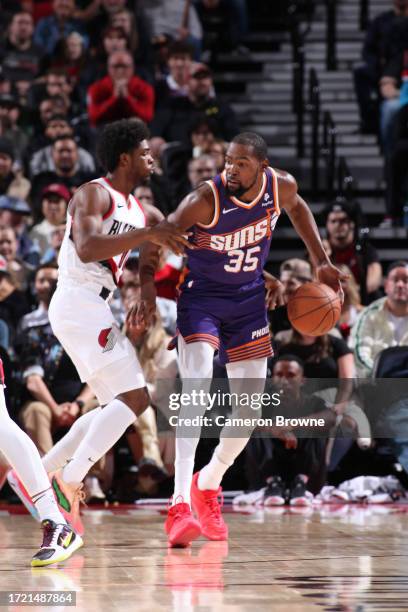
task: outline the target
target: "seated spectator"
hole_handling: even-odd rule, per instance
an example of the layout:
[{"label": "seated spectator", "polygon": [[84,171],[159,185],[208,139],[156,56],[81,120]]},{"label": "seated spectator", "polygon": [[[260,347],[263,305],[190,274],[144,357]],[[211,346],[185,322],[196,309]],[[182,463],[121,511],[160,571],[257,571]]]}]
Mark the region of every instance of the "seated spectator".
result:
[{"label": "seated spectator", "polygon": [[341,281],[344,294],[344,301],[342,305],[341,314],[338,322],[338,326],[344,340],[348,341],[351,330],[356,323],[359,314],[364,308],[361,303],[359,288],[349,267],[344,264],[341,264],[337,266],[340,271],[350,276],[347,281]]},{"label": "seated spectator", "polygon": [[28,138],[26,133],[19,127],[18,123],[20,115],[20,106],[17,100],[14,96],[3,94],[0,98],[0,136],[5,138],[13,143],[14,150],[16,158],[21,165],[23,158],[24,152],[28,144]]},{"label": "seated spectator", "polygon": [[52,146],[52,160],[56,170],[43,172],[35,176],[32,183],[31,198],[33,205],[34,213],[37,217],[38,215],[43,190],[47,185],[57,183],[64,185],[69,191],[94,178],[95,174],[81,171],[79,167],[79,161],[78,146],[73,138],[64,136],[55,140]]},{"label": "seated spectator", "polygon": [[227,148],[227,143],[221,139],[216,139],[211,145],[208,152],[214,159],[216,163],[217,173],[221,173],[224,169],[225,165],[225,160]]},{"label": "seated spectator", "polygon": [[41,200],[41,210],[43,217],[42,221],[33,226],[30,232],[31,239],[36,241],[40,250],[42,258],[51,245],[51,236],[55,229],[65,223],[68,203],[71,197],[69,190],[62,184],[55,183],[47,186],[43,189]]},{"label": "seated spectator", "polygon": [[189,161],[188,166],[188,171],[189,187],[186,191],[186,193],[197,188],[202,182],[213,178],[217,174],[215,160],[209,155],[202,155]]},{"label": "seated spectator", "polygon": [[239,132],[239,128],[235,113],[231,107],[217,98],[214,94],[214,88],[211,70],[204,64],[198,64],[193,68],[188,85],[188,97],[177,97],[169,99],[168,103],[158,109],[152,124],[152,135],[162,137],[168,142],[177,141],[188,142],[189,136],[189,129],[197,117],[207,116],[216,125],[216,136],[229,141]]},{"label": "seated spectator", "polygon": [[88,87],[97,80],[101,79],[106,76],[106,69],[109,57],[111,54],[119,51],[129,51],[129,40],[125,32],[122,28],[116,27],[109,25],[103,31],[100,40],[99,48],[95,50],[95,56],[90,64],[88,63],[85,73],[85,79]]},{"label": "seated spectator", "polygon": [[360,313],[356,323],[352,330],[350,343],[354,351],[356,362],[358,377],[369,377],[372,373],[375,357],[384,349],[395,346],[404,346],[408,344],[408,262],[398,260],[389,266],[384,286],[386,296],[372,303]]},{"label": "seated spectator", "polygon": [[[389,10],[382,12],[374,18],[367,28],[362,53],[363,62],[354,67],[354,78],[356,94],[360,113],[360,128],[363,133],[378,133],[378,109],[379,83],[384,68],[391,58],[393,47],[393,32],[396,24],[406,13],[407,3],[403,0],[393,0],[393,5]],[[381,131],[385,134],[387,130],[384,126]],[[388,93],[384,90],[383,95]]]},{"label": "seated spectator", "polygon": [[280,332],[275,337],[278,347],[279,357],[289,353],[296,356],[303,361],[305,376],[309,379],[321,379],[325,378],[332,379],[351,379],[354,375],[354,362],[353,351],[349,348],[344,340],[331,334],[327,334],[320,336],[308,336],[300,333],[294,329]]},{"label": "seated spectator", "polygon": [[151,42],[151,33],[148,20],[144,12],[138,4],[132,11],[125,8],[121,8],[110,14],[110,23],[113,27],[120,28],[125,32],[129,42],[129,48],[134,60],[136,72],[139,76],[148,82],[153,83],[154,79],[153,75],[154,71],[153,66],[153,50]]},{"label": "seated spectator", "polygon": [[169,98],[188,95],[188,84],[192,67],[193,51],[191,47],[186,43],[182,41],[175,41],[169,46],[167,63],[168,65],[168,74],[156,83],[155,88],[156,108],[161,106],[167,104]]},{"label": "seated spectator", "polygon": [[51,62],[52,67],[63,70],[67,73],[69,79],[73,86],[84,90],[80,93],[78,92],[81,98],[86,96],[86,87],[89,83],[86,79],[87,66],[89,66],[90,61],[85,40],[78,32],[74,31],[61,41],[59,53],[55,55]]},{"label": "seated spectator", "polygon": [[82,22],[74,18],[75,6],[74,0],[53,0],[53,14],[47,17],[40,19],[36,26],[34,36],[34,41],[47,55],[51,56],[55,51],[58,44],[61,40],[72,32],[78,32],[88,41],[85,29]]},{"label": "seated spectator", "polygon": [[[152,404],[143,414],[139,416],[134,426],[141,439],[142,445],[142,458],[139,464],[139,476],[149,475],[156,480],[163,480],[167,475],[160,453],[158,440],[156,420],[154,409],[162,410],[167,407],[169,386],[176,378],[178,373],[177,358],[167,347],[171,337],[166,334],[160,319],[160,315],[157,314],[153,323],[148,329],[142,327],[133,331],[129,337],[137,351],[138,357],[146,379],[148,389]],[[131,299],[131,293],[127,292],[125,307],[128,313],[136,301]]]},{"label": "seated spectator", "polygon": [[195,9],[192,3],[185,4],[184,0],[173,0],[170,3],[165,0],[157,0],[152,7],[152,3],[145,0],[142,5],[150,22],[153,38],[159,37],[162,35],[167,35],[176,40],[182,40],[193,46],[196,61],[200,59],[202,40],[202,28]]},{"label": "seated spectator", "polygon": [[[73,139],[73,131],[66,120],[59,116],[56,118],[54,117],[48,122],[45,133],[52,141],[52,142],[35,152],[32,156],[30,162],[30,174],[32,177],[43,172],[55,172],[55,165],[52,154],[52,143],[57,139],[66,136]],[[77,146],[78,156],[78,171],[87,174],[94,174],[96,169],[93,157],[84,147]]]},{"label": "seated spectator", "polygon": [[69,76],[63,69],[55,68],[50,68],[43,78],[39,79],[30,89],[29,94],[29,104],[33,109],[40,108],[41,102],[48,97],[52,99],[51,109],[47,118],[53,114],[58,114],[69,115],[71,119],[77,117],[84,109],[85,101],[81,99],[78,88],[75,87]]},{"label": "seated spectator", "polygon": [[65,233],[66,228],[66,224],[61,224],[53,229],[51,233],[50,244],[49,248],[45,252],[41,260],[40,264],[57,264],[58,260],[58,257]]},{"label": "seated spectator", "polygon": [[19,289],[25,291],[28,287],[31,275],[34,269],[33,266],[21,260],[18,256],[18,242],[15,230],[11,227],[0,227],[0,255],[7,261],[7,268],[12,278],[14,286]]},{"label": "seated spectator", "polygon": [[13,172],[13,165],[15,158],[15,154],[13,144],[7,139],[0,137],[0,195],[6,195],[16,197],[25,201],[30,191],[30,182],[23,176],[21,172]]},{"label": "seated spectator", "polygon": [[158,297],[165,298],[172,300],[176,300],[177,294],[177,288],[181,279],[183,267],[183,258],[162,247],[160,261],[155,276],[155,284]]},{"label": "seated spectator", "polygon": [[[4,322],[7,330],[7,334],[9,345],[13,346],[17,327],[22,317],[29,312],[30,308],[24,293],[17,288],[8,269],[8,265],[6,259],[0,255],[0,320]],[[3,336],[3,330],[2,328],[0,331]]]},{"label": "seated spectator", "polygon": [[7,29],[7,33],[5,38],[0,47],[0,63],[2,67],[3,75],[14,83],[19,96],[25,97],[27,91],[30,84],[40,74],[44,52],[40,46],[33,42],[34,24],[32,15],[26,11],[17,11],[12,17]]},{"label": "seated spectator", "polygon": [[377,252],[368,240],[361,237],[358,224],[357,211],[347,201],[337,200],[327,206],[324,212],[327,236],[325,243],[326,251],[335,264],[346,264],[351,270],[357,283],[360,287],[361,300],[364,305],[380,296],[379,290],[382,282],[382,269]]},{"label": "seated spectator", "polygon": [[17,251],[18,258],[30,265],[36,267],[39,263],[40,254],[38,246],[33,242],[29,236],[28,225],[32,212],[30,207],[25,201],[9,196],[4,195],[0,197],[0,226],[7,227],[11,227],[14,231],[16,235],[18,244]]},{"label": "seated spectator", "polygon": [[[271,377],[275,388],[279,390],[281,403],[275,413],[289,418],[296,417],[323,418],[327,425],[320,429],[314,438],[293,427],[274,426],[268,429],[273,438],[253,437],[246,446],[246,470],[251,489],[267,485],[260,493],[257,504],[268,506],[281,505],[285,504],[306,506],[312,503],[313,495],[318,493],[325,482],[326,470],[325,451],[330,430],[336,422],[336,414],[332,409],[328,408],[324,400],[314,395],[306,395],[302,389],[305,380],[302,360],[295,355],[288,354],[280,357],[274,364]],[[271,416],[264,414],[265,418]]]},{"label": "seated spectator", "polygon": [[387,64],[383,68],[379,84],[382,100],[380,108],[380,135],[384,154],[387,159],[391,152],[394,142],[394,127],[395,119],[400,107],[400,95],[404,66],[404,57],[407,46],[406,39],[408,31],[408,3],[404,0],[405,28],[405,35],[400,42],[400,48],[394,46],[394,53],[388,60]]},{"label": "seated spectator", "polygon": [[148,123],[153,118],[154,100],[154,91],[152,87],[134,74],[133,59],[129,52],[115,52],[108,58],[108,75],[91,86],[88,91],[88,112],[91,123],[96,126],[122,118],[136,116]]},{"label": "seated spectator", "polygon": [[[306,261],[301,259],[294,258],[284,261],[281,265],[279,279],[284,287],[285,304],[298,288],[304,283],[312,280],[312,274],[311,265]],[[291,325],[288,318],[286,305],[268,311],[268,315],[273,336],[282,331],[291,329]]]}]

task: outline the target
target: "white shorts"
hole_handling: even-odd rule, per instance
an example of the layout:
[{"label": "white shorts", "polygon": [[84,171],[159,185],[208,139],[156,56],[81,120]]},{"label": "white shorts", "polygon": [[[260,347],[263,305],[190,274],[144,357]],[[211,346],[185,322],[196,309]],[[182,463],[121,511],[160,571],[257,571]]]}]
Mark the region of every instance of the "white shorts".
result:
[{"label": "white shorts", "polygon": [[120,330],[106,301],[98,295],[102,287],[97,285],[81,285],[77,282],[59,284],[52,298],[49,309],[49,318],[54,333],[73,362],[82,381],[88,383],[102,405],[107,404],[119,394],[146,386],[144,375],[134,348],[127,337]]}]

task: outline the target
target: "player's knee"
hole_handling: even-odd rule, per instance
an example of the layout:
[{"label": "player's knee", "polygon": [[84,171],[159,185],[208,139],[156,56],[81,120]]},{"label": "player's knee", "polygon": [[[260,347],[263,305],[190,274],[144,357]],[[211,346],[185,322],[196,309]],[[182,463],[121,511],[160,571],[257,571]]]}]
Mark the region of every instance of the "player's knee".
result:
[{"label": "player's knee", "polygon": [[130,391],[119,395],[118,398],[122,401],[138,416],[144,412],[150,404],[150,397],[146,387],[139,389]]}]

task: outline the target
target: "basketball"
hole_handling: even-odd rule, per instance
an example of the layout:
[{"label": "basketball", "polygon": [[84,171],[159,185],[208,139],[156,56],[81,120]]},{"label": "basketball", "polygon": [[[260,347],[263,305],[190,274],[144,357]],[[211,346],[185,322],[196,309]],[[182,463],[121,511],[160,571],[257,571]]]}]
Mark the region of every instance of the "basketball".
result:
[{"label": "basketball", "polygon": [[319,336],[329,332],[334,326],[339,319],[341,311],[341,302],[339,297],[333,289],[325,284],[317,282],[309,282],[300,286],[289,300],[287,306],[289,320],[293,327],[300,333],[311,336]]}]

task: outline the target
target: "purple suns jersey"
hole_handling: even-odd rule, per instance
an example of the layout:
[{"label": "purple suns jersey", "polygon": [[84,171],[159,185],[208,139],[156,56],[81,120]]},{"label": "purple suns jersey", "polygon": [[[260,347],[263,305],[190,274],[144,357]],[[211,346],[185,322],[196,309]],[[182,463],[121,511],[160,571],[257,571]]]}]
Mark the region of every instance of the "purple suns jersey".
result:
[{"label": "purple suns jersey", "polygon": [[213,191],[215,203],[214,216],[210,225],[196,224],[191,229],[193,235],[189,238],[199,249],[189,251],[187,265],[189,274],[186,280],[204,279],[224,285],[249,285],[260,279],[268,256],[273,231],[280,213],[278,198],[278,184],[276,172],[270,167],[264,171],[262,187],[257,197],[250,203],[243,202],[228,193],[226,185],[226,171],[207,182]]}]

